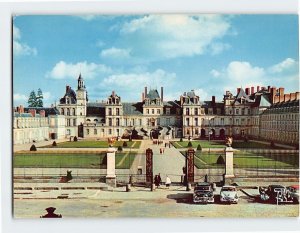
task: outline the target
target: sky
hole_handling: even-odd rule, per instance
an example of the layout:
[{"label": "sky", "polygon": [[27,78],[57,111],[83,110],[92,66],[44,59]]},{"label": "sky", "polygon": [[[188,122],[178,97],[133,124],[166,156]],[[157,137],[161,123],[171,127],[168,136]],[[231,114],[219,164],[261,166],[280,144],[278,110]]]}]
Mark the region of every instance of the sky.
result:
[{"label": "sky", "polygon": [[22,104],[26,107],[29,94],[33,89],[36,93],[40,87],[44,95],[44,106],[50,106],[64,96],[66,84],[77,90],[77,79],[80,73],[84,79],[90,102],[104,101],[113,90],[121,97],[123,102],[140,101],[145,86],[152,89],[159,89],[164,86],[164,100],[177,100],[183,92],[194,90],[200,97],[200,101],[210,100],[212,95],[216,96],[216,101],[221,101],[227,89],[235,95],[237,87],[266,86],[284,87],[286,93],[299,91],[298,15],[185,15],[160,15],[74,15],[70,16],[56,15],[22,15],[13,17],[13,92],[14,106]]}]

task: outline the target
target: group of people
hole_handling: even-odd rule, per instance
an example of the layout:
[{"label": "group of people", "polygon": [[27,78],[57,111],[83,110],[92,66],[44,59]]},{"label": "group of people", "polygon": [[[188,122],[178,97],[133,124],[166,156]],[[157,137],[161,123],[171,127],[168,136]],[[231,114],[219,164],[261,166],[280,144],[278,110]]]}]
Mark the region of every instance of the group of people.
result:
[{"label": "group of people", "polygon": [[153,140],[153,144],[159,145],[164,143],[162,142],[164,141],[159,140]]},{"label": "group of people", "polygon": [[[157,176],[156,174],[154,178],[154,183],[157,189],[160,185],[162,180],[160,174],[160,172]],[[167,188],[169,188],[171,184],[171,179],[167,176],[169,175],[166,175],[166,179],[165,184]]]}]

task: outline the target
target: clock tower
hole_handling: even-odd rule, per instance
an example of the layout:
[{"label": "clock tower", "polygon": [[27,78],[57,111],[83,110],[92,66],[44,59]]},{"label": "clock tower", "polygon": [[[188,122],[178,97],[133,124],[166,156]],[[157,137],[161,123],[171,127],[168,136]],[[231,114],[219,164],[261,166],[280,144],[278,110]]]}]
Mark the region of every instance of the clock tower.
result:
[{"label": "clock tower", "polygon": [[88,100],[86,88],[84,84],[84,81],[81,75],[81,73],[78,78],[78,85],[76,93],[77,97],[77,115],[82,116],[86,116],[86,108]]}]

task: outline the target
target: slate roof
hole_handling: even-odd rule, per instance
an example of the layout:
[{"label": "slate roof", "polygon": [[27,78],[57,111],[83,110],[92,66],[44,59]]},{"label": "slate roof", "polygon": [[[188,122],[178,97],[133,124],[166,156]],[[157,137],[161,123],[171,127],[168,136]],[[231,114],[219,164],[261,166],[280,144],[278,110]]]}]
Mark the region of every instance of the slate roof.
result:
[{"label": "slate roof", "polygon": [[60,99],[60,104],[66,104],[66,103],[65,97],[70,97],[71,101],[71,104],[76,104],[77,100],[76,98],[76,94],[74,90],[70,87],[66,90],[66,92],[63,98]]},{"label": "slate roof", "polygon": [[87,116],[100,116],[104,117],[105,115],[105,103],[100,103],[94,102],[96,103],[87,103]]},{"label": "slate roof", "polygon": [[28,107],[24,108],[24,111],[27,112],[31,109],[35,109],[37,113],[37,114],[42,110],[46,111],[45,112],[45,116],[48,117],[50,115],[58,115],[60,114],[57,108],[55,107]]},{"label": "slate roof", "polygon": [[165,110],[166,108],[170,108],[170,113],[171,115],[175,115],[176,113],[176,109],[179,108],[181,109],[180,102],[178,101],[164,101],[163,103],[164,107],[164,113],[167,111]]},{"label": "slate roof", "polygon": [[123,115],[142,115],[143,113],[143,102],[131,103],[123,103],[125,102],[122,103],[123,109]]},{"label": "slate roof", "polygon": [[299,100],[292,100],[294,101],[289,101],[278,103],[276,103],[270,106],[264,113],[272,112],[273,113],[280,113],[288,111],[289,112],[299,112]]},{"label": "slate roof", "polygon": [[158,98],[160,98],[159,94],[157,90],[150,90],[147,94],[145,98],[149,98],[150,100],[154,100]]}]

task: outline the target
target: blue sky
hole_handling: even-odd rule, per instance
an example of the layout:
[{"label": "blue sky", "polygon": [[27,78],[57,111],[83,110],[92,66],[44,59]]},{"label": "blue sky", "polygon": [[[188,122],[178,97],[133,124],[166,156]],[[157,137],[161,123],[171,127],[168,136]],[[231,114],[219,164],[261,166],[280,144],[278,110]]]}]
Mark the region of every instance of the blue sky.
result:
[{"label": "blue sky", "polygon": [[298,19],[297,15],[127,15],[123,16],[105,15],[85,15],[83,16],[18,16],[13,18],[13,72],[14,106],[21,104],[26,106],[29,92],[41,88],[44,94],[44,103],[48,106],[61,98],[64,94],[66,85],[70,85],[75,90],[77,86],[76,80],[81,72],[88,90],[90,102],[105,100],[113,89],[121,96],[123,101],[140,101],[144,85],[155,89],[164,86],[164,98],[168,100],[178,99],[181,93],[194,89],[200,96],[200,100],[209,100],[214,94],[219,102],[227,89],[235,93],[237,87],[264,86],[283,86],[287,92],[299,91]]}]

